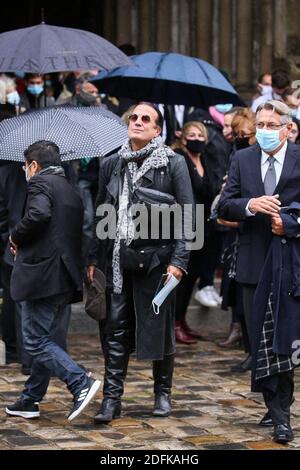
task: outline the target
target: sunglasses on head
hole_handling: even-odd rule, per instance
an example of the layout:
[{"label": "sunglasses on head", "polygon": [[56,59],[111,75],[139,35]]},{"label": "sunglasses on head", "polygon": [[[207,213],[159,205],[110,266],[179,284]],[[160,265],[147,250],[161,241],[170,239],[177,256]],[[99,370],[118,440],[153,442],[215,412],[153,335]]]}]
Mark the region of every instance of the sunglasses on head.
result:
[{"label": "sunglasses on head", "polygon": [[140,116],[142,122],[145,123],[150,123],[151,121],[151,117],[148,115],[139,115],[134,113],[128,116],[128,120],[131,122],[136,122]]}]

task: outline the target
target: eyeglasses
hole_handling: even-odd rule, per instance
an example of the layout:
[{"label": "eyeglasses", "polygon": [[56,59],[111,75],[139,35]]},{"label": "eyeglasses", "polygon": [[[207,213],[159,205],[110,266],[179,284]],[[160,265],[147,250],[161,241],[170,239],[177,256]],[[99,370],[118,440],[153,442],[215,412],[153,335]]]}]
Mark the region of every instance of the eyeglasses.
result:
[{"label": "eyeglasses", "polygon": [[131,122],[136,122],[140,116],[142,122],[146,124],[151,122],[151,117],[148,115],[144,115],[132,114],[128,116],[128,120]]},{"label": "eyeglasses", "polygon": [[266,129],[271,130],[277,130],[285,126],[287,124],[282,124],[268,123],[259,122],[255,124],[258,129],[264,129],[266,126]]}]

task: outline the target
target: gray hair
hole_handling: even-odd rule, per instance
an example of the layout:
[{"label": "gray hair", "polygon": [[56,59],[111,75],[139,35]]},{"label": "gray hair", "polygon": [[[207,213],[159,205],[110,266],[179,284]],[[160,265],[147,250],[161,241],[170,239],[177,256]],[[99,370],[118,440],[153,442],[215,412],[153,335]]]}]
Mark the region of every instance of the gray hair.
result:
[{"label": "gray hair", "polygon": [[15,90],[16,88],[16,84],[14,80],[10,77],[4,74],[3,73],[0,77],[0,102],[1,104],[5,104],[6,102],[6,97],[7,93]]},{"label": "gray hair", "polygon": [[292,118],[290,110],[288,106],[284,103],[278,100],[269,100],[259,105],[256,111],[256,117],[260,111],[264,109],[269,110],[271,110],[279,115],[280,115],[280,120],[282,124],[288,124],[292,122]]}]

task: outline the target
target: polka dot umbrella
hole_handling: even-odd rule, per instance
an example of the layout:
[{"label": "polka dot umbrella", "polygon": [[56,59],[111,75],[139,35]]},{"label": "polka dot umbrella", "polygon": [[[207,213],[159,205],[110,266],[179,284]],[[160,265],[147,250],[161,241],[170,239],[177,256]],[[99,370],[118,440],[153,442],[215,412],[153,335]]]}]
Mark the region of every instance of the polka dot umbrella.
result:
[{"label": "polka dot umbrella", "polygon": [[5,120],[0,123],[0,160],[24,161],[23,151],[33,143],[40,140],[47,140],[55,142],[60,148],[62,162],[87,157],[101,157],[113,151],[121,146],[127,138],[127,128],[124,122],[117,116],[101,107],[82,107],[63,106],[46,108],[25,113],[17,117]]}]

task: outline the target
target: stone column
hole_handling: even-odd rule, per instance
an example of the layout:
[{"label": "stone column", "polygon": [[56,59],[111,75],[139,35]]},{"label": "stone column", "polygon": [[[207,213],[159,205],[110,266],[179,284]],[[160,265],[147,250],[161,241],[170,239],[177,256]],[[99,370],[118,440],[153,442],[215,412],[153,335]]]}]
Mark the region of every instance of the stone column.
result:
[{"label": "stone column", "polygon": [[238,8],[237,15],[238,15],[237,40],[237,79],[236,81],[238,86],[247,88],[251,86],[252,78],[252,4],[247,0],[238,0],[237,4]]},{"label": "stone column", "polygon": [[140,52],[141,53],[149,51],[154,50],[154,32],[153,28],[154,24],[153,17],[153,0],[144,0],[138,2],[138,34],[139,40],[137,45]]},{"label": "stone column", "polygon": [[217,68],[219,65],[219,39],[223,40],[222,39],[222,36],[220,39],[219,30],[220,24],[219,20],[220,14],[220,9],[221,5],[219,0],[213,0],[212,23],[212,62]]},{"label": "stone column", "polygon": [[273,0],[262,0],[260,3],[261,10],[259,15],[264,19],[261,23],[261,29],[260,42],[261,46],[260,67],[260,73],[272,72],[273,41],[273,20],[274,22],[273,13]]},{"label": "stone column", "polygon": [[118,0],[117,5],[117,9],[115,13],[117,17],[117,46],[125,43],[131,43],[132,39],[131,32],[132,34],[131,16],[132,0]]},{"label": "stone column", "polygon": [[232,12],[231,8],[232,4],[231,0],[221,0],[220,16],[219,25],[219,67],[225,71],[229,74],[231,74],[232,66],[232,45],[231,41],[232,25],[232,18],[231,14]]},{"label": "stone column", "polygon": [[158,51],[167,52],[171,51],[171,11],[172,5],[171,7],[172,1],[170,0],[158,0],[155,2],[156,18],[157,25],[156,36],[156,48]]},{"label": "stone column", "polygon": [[196,17],[197,39],[197,56],[200,58],[211,62],[212,56],[212,6],[213,4],[211,0],[197,0],[196,7]]},{"label": "stone column", "polygon": [[116,4],[116,0],[103,0],[103,9],[102,13],[104,17],[103,22],[103,36],[110,41],[111,41],[116,44],[116,10],[117,6]]},{"label": "stone column", "polygon": [[273,34],[274,48],[273,52],[275,58],[286,58],[287,50],[287,23],[286,0],[276,0],[274,3],[274,25]]}]

